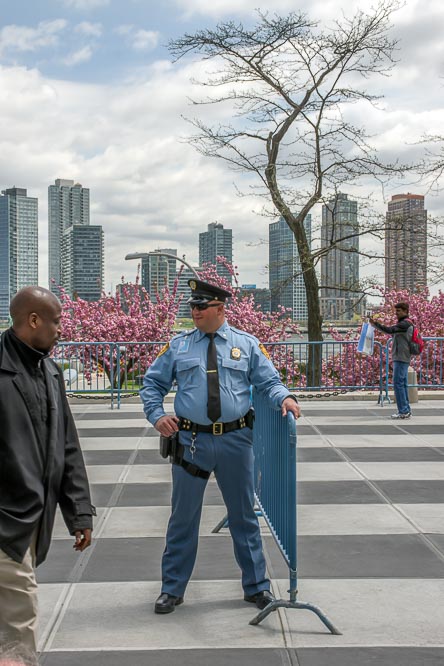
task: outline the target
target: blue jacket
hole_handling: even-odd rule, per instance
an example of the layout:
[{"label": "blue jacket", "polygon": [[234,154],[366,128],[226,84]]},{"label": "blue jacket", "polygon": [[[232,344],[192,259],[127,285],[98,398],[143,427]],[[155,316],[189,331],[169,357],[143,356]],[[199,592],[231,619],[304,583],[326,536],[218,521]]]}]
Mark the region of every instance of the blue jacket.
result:
[{"label": "blue jacket", "polygon": [[[153,424],[164,414],[163,399],[172,387],[173,382],[178,382],[174,405],[176,415],[206,426],[211,423],[207,415],[207,382],[206,365],[209,340],[205,333],[196,329],[191,332],[174,337],[169,344],[165,346],[146,373],[140,394],[148,420]],[[291,394],[281,381],[278,372],[269,358],[265,349],[254,336],[230,326],[226,322],[216,331],[215,342],[217,351],[219,380],[221,400],[221,422],[230,422],[244,416],[250,407],[250,390],[251,384],[267,398],[271,408],[279,409],[284,399]]]}]

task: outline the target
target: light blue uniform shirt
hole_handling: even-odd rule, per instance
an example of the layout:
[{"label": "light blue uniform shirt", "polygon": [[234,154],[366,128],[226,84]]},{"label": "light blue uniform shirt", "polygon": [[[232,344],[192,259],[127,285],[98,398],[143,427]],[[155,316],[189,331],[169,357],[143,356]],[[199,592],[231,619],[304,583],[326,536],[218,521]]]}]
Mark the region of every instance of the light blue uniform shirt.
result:
[{"label": "light blue uniform shirt", "polygon": [[[196,329],[191,332],[174,337],[167,350],[160,354],[146,372],[140,393],[146,416],[153,425],[164,415],[163,400],[175,380],[178,388],[175,398],[174,405],[176,415],[205,426],[211,423],[207,415],[207,375],[206,370],[209,339],[205,333]],[[219,421],[227,423],[238,419],[248,412],[250,405],[250,386],[252,385],[267,398],[271,408],[280,409],[282,402],[291,393],[283,384],[275,367],[259,347],[259,341],[253,336],[230,326],[225,321],[215,334],[215,341],[217,352],[221,405],[221,414]]]}]

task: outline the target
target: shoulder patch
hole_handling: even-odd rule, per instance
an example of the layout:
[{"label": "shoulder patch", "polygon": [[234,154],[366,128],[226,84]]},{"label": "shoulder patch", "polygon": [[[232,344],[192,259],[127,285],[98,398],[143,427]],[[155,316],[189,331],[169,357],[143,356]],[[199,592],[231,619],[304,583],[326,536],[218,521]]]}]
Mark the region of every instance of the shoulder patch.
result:
[{"label": "shoulder patch", "polygon": [[158,358],[165,353],[169,349],[170,345],[169,343],[166,343],[158,353],[156,358]]},{"label": "shoulder patch", "polygon": [[270,356],[267,350],[263,344],[261,343],[259,343],[259,348],[264,355],[265,355],[267,359],[270,359]]}]

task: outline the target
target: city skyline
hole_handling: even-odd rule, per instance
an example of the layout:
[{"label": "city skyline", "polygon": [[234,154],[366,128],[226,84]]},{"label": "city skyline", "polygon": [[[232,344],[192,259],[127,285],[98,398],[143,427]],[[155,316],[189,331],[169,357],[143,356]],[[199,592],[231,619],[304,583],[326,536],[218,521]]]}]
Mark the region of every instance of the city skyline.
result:
[{"label": "city skyline", "polygon": [[[60,233],[53,233],[59,240],[61,253],[57,260],[62,268],[59,282],[71,296],[75,294],[87,300],[97,300],[100,296],[103,284],[104,234],[101,225],[91,225],[89,212],[90,190],[70,179],[56,179],[55,184],[48,187],[48,226],[53,225]],[[359,285],[359,221],[358,204],[345,193],[340,193],[322,208],[321,244],[323,248],[342,234],[349,237],[343,248],[334,249],[321,259],[319,272],[320,286],[321,310],[325,320],[352,319],[355,312],[361,312],[366,302],[355,308],[355,302],[359,297],[354,297],[344,285]],[[390,287],[387,278],[394,265],[399,274],[398,289],[414,289],[426,286],[426,270],[427,242],[425,236],[427,212],[424,208],[424,196],[407,193],[393,196],[387,211],[386,249],[392,247],[391,255],[397,258],[390,269],[390,260],[386,258],[386,287]],[[278,222],[269,224],[269,282],[258,291],[270,290],[272,313],[280,305],[291,309],[294,320],[305,320],[307,316],[306,298],[297,247],[293,234],[282,218]],[[140,259],[140,283],[154,298],[157,288],[166,285],[172,290],[179,268],[173,257],[151,256]],[[209,223],[206,231],[198,234],[199,257],[203,260],[199,265],[215,263],[215,257],[222,254],[231,262],[233,251],[232,229],[225,229],[221,223]],[[29,227],[22,226],[22,249],[24,239],[32,244],[37,257],[38,199],[27,197],[27,190],[23,188],[10,188],[2,192],[4,199],[12,194],[33,202],[35,207],[34,238],[30,238]],[[19,288],[28,284],[32,263],[27,262],[25,271],[16,275]],[[395,217],[404,221],[402,238],[395,238],[392,227]],[[187,269],[180,277],[179,294],[187,291],[186,281],[194,275]],[[311,245],[312,220],[309,213],[304,224],[308,240]],[[178,248],[158,248],[154,251],[178,256]],[[422,282],[414,281],[417,275],[424,278]],[[187,316],[183,306],[179,316]],[[21,249],[22,265],[25,254]],[[38,260],[33,266],[36,273]],[[3,255],[6,245],[2,243]],[[291,275],[296,277],[290,282]],[[50,285],[56,291],[55,284]]]},{"label": "city skyline", "polygon": [[[189,80],[203,73],[204,64],[185,59],[173,65],[165,46],[170,38],[229,19],[252,23],[257,3],[249,0],[209,4],[194,0],[167,0],[161,4],[135,2],[43,0],[37,4],[18,0],[3,7],[0,28],[1,139],[0,186],[24,185],[40,202],[40,221],[47,219],[46,189],[59,175],[87,184],[94,193],[91,203],[91,217],[106,233],[105,291],[119,283],[122,275],[134,281],[136,266],[123,260],[126,253],[173,245],[194,264],[199,263],[194,240],[197,234],[215,221],[233,230],[236,240],[234,260],[239,266],[240,282],[268,286],[268,218],[262,214],[262,202],[250,196],[251,179],[232,172],[216,160],[202,158],[183,138],[191,132],[185,118],[195,113],[187,101],[199,93]],[[442,135],[441,29],[444,7],[427,0],[421,3],[409,1],[394,16],[394,37],[399,38],[398,64],[393,75],[373,83],[375,93],[385,93],[387,98],[365,113],[369,132],[378,134],[378,146],[384,158],[406,160],[422,154],[417,142],[425,132]],[[328,24],[344,10],[369,9],[371,2],[327,3],[302,1],[297,7]],[[382,216],[392,195],[407,191],[406,183],[393,182],[383,195],[377,186],[364,183],[361,189],[346,188],[350,198],[370,194]],[[39,282],[47,287],[47,225],[40,223]],[[429,212],[434,215],[444,212],[444,196],[416,186],[414,190],[427,195]],[[291,0],[277,0],[261,8],[285,13],[295,8]],[[314,244],[320,243],[321,206],[312,211]],[[361,271],[362,275],[377,273],[383,284],[384,266],[382,261]],[[353,111],[358,119],[363,109],[356,104]],[[423,43],[423,34],[427,34],[427,50]],[[237,197],[237,187],[247,196]],[[226,123],[228,116],[216,117]],[[383,241],[376,248],[383,251]]]}]

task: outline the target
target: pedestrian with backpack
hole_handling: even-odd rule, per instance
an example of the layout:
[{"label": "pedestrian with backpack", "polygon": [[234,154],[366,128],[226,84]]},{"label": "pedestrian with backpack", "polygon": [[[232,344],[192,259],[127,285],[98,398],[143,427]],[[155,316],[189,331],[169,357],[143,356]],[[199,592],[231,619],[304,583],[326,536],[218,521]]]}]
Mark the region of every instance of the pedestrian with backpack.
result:
[{"label": "pedestrian with backpack", "polygon": [[397,405],[397,412],[390,417],[393,419],[409,419],[411,416],[411,411],[408,393],[408,370],[412,354],[419,352],[412,348],[412,341],[414,330],[414,324],[408,319],[409,311],[409,305],[405,302],[399,302],[394,307],[397,323],[392,326],[385,326],[376,321],[371,316],[368,322],[378,330],[393,336],[392,352],[393,370],[393,382],[395,397]]}]

